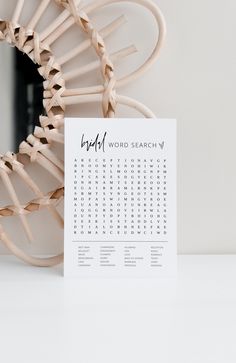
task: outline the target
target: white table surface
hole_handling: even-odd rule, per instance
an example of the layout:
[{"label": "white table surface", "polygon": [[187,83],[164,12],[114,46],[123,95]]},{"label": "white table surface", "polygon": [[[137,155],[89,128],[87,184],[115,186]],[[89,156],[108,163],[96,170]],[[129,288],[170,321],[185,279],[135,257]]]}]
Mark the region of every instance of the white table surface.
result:
[{"label": "white table surface", "polygon": [[236,363],[236,256],[179,256],[178,265],[178,275],[176,280],[130,279],[82,279],[84,280],[62,278],[62,267],[47,269],[29,267],[9,256],[0,256],[0,362],[5,363],[52,363],[56,362],[71,363],[167,363]]}]

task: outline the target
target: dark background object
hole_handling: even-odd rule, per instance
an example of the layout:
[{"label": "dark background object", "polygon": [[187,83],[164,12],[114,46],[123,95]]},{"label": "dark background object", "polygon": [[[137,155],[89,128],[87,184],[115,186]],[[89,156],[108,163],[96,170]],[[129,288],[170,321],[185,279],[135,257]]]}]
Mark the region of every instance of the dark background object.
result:
[{"label": "dark background object", "polygon": [[33,132],[35,126],[39,124],[39,115],[45,115],[45,111],[43,105],[43,80],[37,70],[38,66],[32,62],[32,60],[26,55],[19,51],[15,47],[15,95],[14,95],[16,107],[14,117],[15,123],[14,128],[15,132],[14,137],[15,148],[16,152],[20,143],[27,138],[28,135]]}]

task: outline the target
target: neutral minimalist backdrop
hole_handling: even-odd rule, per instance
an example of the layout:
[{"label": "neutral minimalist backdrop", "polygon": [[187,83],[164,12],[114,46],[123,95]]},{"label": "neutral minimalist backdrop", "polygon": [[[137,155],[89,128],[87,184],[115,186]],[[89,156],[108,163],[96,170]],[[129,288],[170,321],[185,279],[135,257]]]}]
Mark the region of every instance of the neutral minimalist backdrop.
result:
[{"label": "neutral minimalist backdrop", "polygon": [[[178,122],[178,249],[179,253],[236,253],[236,194],[235,190],[236,180],[236,110],[235,105],[236,59],[236,47],[235,43],[236,25],[235,20],[236,4],[235,0],[218,1],[210,0],[177,0],[154,0],[160,7],[165,15],[167,26],[167,39],[158,62],[141,78],[133,84],[127,86],[118,92],[133,97],[146,104],[160,117],[177,118]],[[98,25],[105,24],[119,14],[126,13],[128,21],[107,43],[109,49],[113,51],[133,43],[137,46],[139,52],[123,61],[117,70],[118,75],[124,74],[144,60],[150,52],[154,44],[156,36],[155,23],[150,15],[141,7],[123,3],[118,5],[109,6],[94,17]],[[10,17],[14,1],[0,3],[0,18]],[[86,106],[69,108],[66,115],[87,115]],[[1,108],[0,142],[1,152],[5,137],[3,111]],[[62,247],[54,243],[46,248],[49,253]],[[118,116],[133,114],[126,109],[119,108]],[[61,39],[58,48],[65,45],[69,38]],[[76,39],[76,29],[72,29],[71,38]],[[6,89],[1,89],[1,106]],[[38,1],[32,0],[28,12]],[[94,107],[90,116],[94,116],[98,113]],[[0,74],[2,83],[2,61],[1,57]],[[6,252],[3,248],[0,252]]]}]

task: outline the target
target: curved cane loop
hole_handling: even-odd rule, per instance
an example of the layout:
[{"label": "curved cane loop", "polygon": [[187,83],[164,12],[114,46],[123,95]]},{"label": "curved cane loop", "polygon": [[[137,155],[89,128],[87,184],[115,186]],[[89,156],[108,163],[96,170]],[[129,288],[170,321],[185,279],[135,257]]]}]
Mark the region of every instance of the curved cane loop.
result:
[{"label": "curved cane loop", "polygon": [[[12,169],[12,170],[16,172],[19,176],[25,183],[35,194],[38,198],[45,198],[44,195],[38,186],[30,176],[24,169],[24,165],[17,160],[17,158],[16,154],[9,152],[8,152],[3,156],[3,160],[8,163]],[[62,217],[60,215],[54,206],[48,205],[48,209],[55,218],[59,224],[59,226],[63,228],[64,224]],[[30,202],[31,204],[35,204],[36,203]],[[46,205],[44,204],[42,203],[42,205]]]},{"label": "curved cane loop", "polygon": [[157,59],[164,44],[165,39],[166,35],[166,26],[165,19],[160,9],[153,1],[149,0],[96,0],[82,9],[88,14],[107,5],[119,3],[128,2],[132,3],[136,5],[140,5],[150,11],[154,17],[156,21],[158,29],[158,38],[155,46],[151,54],[145,62],[144,64],[130,74],[118,80],[116,86],[118,88],[123,86],[135,80],[146,72],[153,64]]},{"label": "curved cane loop", "polygon": [[[0,177],[12,201],[12,205],[0,207],[0,218],[15,216],[19,217],[28,239],[32,241],[33,237],[26,218],[28,214],[47,208],[62,229],[65,222],[55,207],[64,199],[64,168],[63,161],[53,152],[52,145],[64,143],[63,127],[64,123],[64,113],[67,105],[97,102],[101,103],[104,117],[114,117],[117,104],[125,105],[137,110],[146,117],[154,117],[153,113],[145,106],[133,99],[116,93],[116,88],[122,86],[135,79],[148,69],[158,56],[165,37],[165,22],[159,8],[150,0],[96,0],[86,6],[81,5],[80,0],[53,0],[64,9],[54,21],[40,33],[36,32],[36,27],[51,0],[41,0],[35,12],[26,26],[20,25],[20,19],[26,0],[17,0],[13,15],[11,20],[0,20],[0,41],[4,40],[24,53],[35,63],[39,66],[38,71],[43,78],[44,96],[43,102],[46,112],[46,116],[40,116],[39,122],[41,126],[36,126],[33,132],[20,145],[18,154],[8,152],[0,156]],[[114,64],[120,59],[136,52],[136,47],[132,45],[109,55],[104,40],[125,22],[125,17],[122,15],[98,31],[90,20],[88,15],[97,9],[107,5],[125,1],[140,5],[151,11],[155,18],[159,29],[158,41],[151,55],[141,67],[127,76],[117,80],[114,73]],[[88,36],[86,40],[57,59],[51,50],[51,45],[73,25],[77,24]],[[37,258],[26,253],[15,245],[0,223],[0,239],[11,252],[27,263],[37,266],[52,266],[63,262],[63,254],[47,258]],[[28,161],[39,165],[59,183],[53,191],[44,194],[25,168]],[[66,81],[87,73],[100,67],[103,78],[103,84],[84,88],[66,89]],[[99,59],[67,73],[63,76],[62,65],[76,56],[89,49],[92,45]],[[25,204],[21,204],[11,181],[11,173],[16,173],[25,183],[28,188],[35,194],[35,198]]]},{"label": "curved cane loop", "polygon": [[[27,142],[23,142],[20,146],[20,153],[29,155],[31,161],[36,162],[47,170],[51,174],[63,185],[63,164],[49,149],[50,144],[55,140],[62,143],[62,134],[60,134],[59,129],[63,124],[64,110],[63,102],[60,98],[61,93],[65,90],[65,82],[63,81],[60,66],[57,64],[49,46],[41,42],[38,33],[31,28],[22,27],[18,23],[23,4],[22,0],[19,0],[17,8],[12,21],[8,21],[0,22],[0,39],[5,40],[12,46],[16,47],[21,51],[29,56],[33,61],[41,66],[39,70],[42,76],[45,78],[44,89],[53,89],[54,94],[54,98],[50,105],[46,108],[48,115],[42,123],[43,138],[48,142],[43,144],[40,141],[41,136],[37,137],[39,131],[35,129],[36,135],[30,135]],[[37,185],[25,170],[24,165],[17,160],[18,155],[9,152],[1,157],[1,165],[0,172],[2,181],[9,193],[14,205],[0,208],[0,217],[16,215],[20,218],[29,241],[33,239],[30,229],[26,220],[26,215],[41,208],[47,208],[58,223],[62,229],[64,225],[63,219],[54,206],[63,198],[62,187],[53,191],[46,197]],[[50,266],[59,263],[63,261],[63,255],[56,256],[49,259],[39,259],[29,256],[18,248],[9,238],[1,225],[1,239],[11,252],[26,262],[39,266]],[[28,186],[36,195],[38,199],[34,200],[22,207],[11,182],[10,177],[11,172],[16,172]],[[41,12],[49,1],[43,0],[45,5],[40,7]],[[38,20],[36,16],[31,23],[35,25]],[[47,123],[44,122],[47,118]]]},{"label": "curved cane loop", "polygon": [[0,225],[0,239],[8,250],[10,251],[20,259],[29,264],[40,267],[47,267],[54,266],[63,262],[64,258],[64,254],[61,254],[57,256],[46,258],[40,258],[34,257],[29,255],[24,252],[14,244],[6,233],[1,224]]},{"label": "curved cane loop", "polygon": [[[135,80],[151,67],[158,57],[165,40],[166,30],[165,20],[158,6],[150,0],[97,0],[79,10],[80,18],[79,23],[88,21],[88,14],[104,6],[116,3],[125,2],[130,2],[136,5],[141,5],[151,12],[155,19],[158,27],[158,38],[152,54],[148,58],[141,66],[130,74],[120,79],[116,80],[115,87],[118,88],[125,85],[130,82]],[[133,100],[129,97],[120,96],[116,95],[114,88],[108,86],[110,85],[105,81],[104,85],[94,86],[85,88],[69,89],[64,91],[62,95],[65,105],[69,105],[79,103],[101,102],[101,98],[98,94],[102,93],[103,95],[102,101],[103,107],[103,112],[106,113],[108,108],[113,109],[119,101],[117,100],[122,100],[122,104],[132,108],[134,108],[146,117],[153,117],[154,115],[146,106],[135,100]],[[45,98],[51,97],[50,93],[45,92]],[[68,7],[69,0],[64,2]],[[73,57],[76,53],[72,53],[69,58]],[[65,57],[59,62],[63,63]],[[70,74],[64,76],[67,78]],[[71,72],[72,76],[75,73]],[[83,11],[84,15],[82,17]]]},{"label": "curved cane loop", "polygon": [[30,228],[26,219],[23,215],[23,211],[20,205],[20,203],[14,187],[9,176],[10,172],[10,170],[3,158],[1,155],[0,160],[0,176],[4,185],[5,185],[7,191],[11,199],[18,211],[23,227],[30,242],[33,241],[33,236],[31,232]]},{"label": "curved cane loop", "polygon": [[85,12],[78,9],[75,3],[75,0],[56,0],[56,2],[65,8],[70,10],[74,18],[76,23],[80,25],[84,31],[90,37],[91,43],[100,59],[101,63],[101,68],[102,74],[104,78],[104,88],[102,104],[103,112],[104,117],[114,117],[115,113],[116,105],[116,95],[115,88],[116,82],[114,72],[114,67],[111,61],[108,53],[106,49],[105,44],[101,36],[97,30],[96,30]]}]

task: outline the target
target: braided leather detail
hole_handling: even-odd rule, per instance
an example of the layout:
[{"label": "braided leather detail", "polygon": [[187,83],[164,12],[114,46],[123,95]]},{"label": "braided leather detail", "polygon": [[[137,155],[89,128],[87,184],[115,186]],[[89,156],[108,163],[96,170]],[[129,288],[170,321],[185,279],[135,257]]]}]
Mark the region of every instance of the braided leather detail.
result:
[{"label": "braided leather detail", "polygon": [[75,0],[55,0],[57,4],[61,5],[66,9],[70,11],[74,18],[76,23],[80,25],[84,31],[84,32],[88,34],[91,40],[93,46],[96,52],[100,59],[101,63],[101,70],[104,80],[104,89],[102,106],[104,117],[114,117],[117,102],[116,101],[116,90],[115,92],[116,79],[114,73],[114,68],[113,64],[110,59],[103,40],[101,36],[98,32],[94,27],[87,15],[87,14],[76,6]]},{"label": "braided leather detail", "polygon": [[[50,192],[46,195],[41,198],[34,199],[28,203],[19,207],[13,206],[15,205],[10,205],[3,208],[0,208],[0,218],[3,217],[15,216],[21,214],[27,215],[29,213],[37,211],[46,206],[53,205],[63,198],[64,194],[64,187],[62,187]],[[0,231],[1,229],[1,224],[0,226]],[[0,238],[1,240],[1,236],[0,234]]]}]

